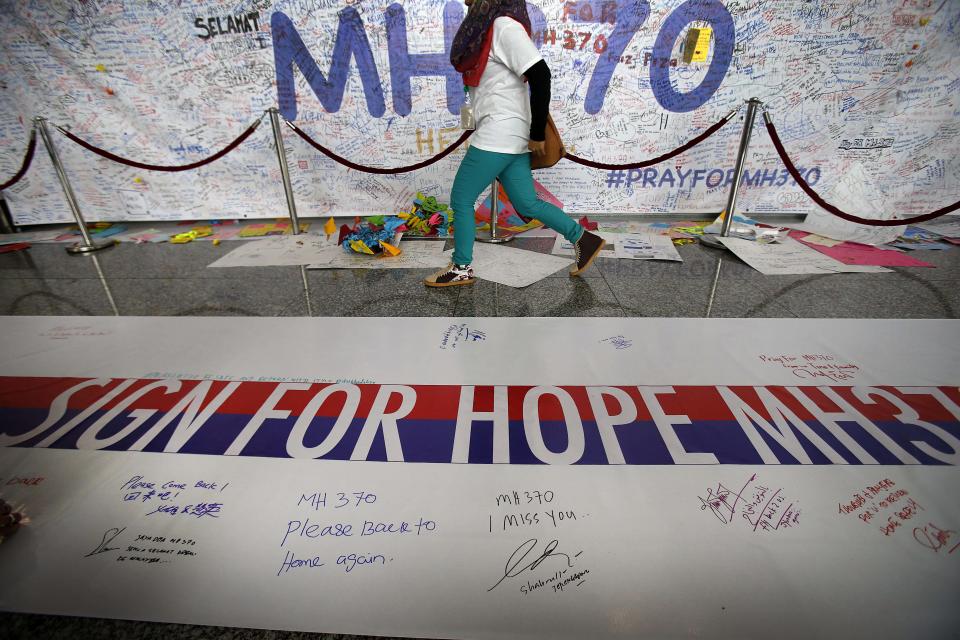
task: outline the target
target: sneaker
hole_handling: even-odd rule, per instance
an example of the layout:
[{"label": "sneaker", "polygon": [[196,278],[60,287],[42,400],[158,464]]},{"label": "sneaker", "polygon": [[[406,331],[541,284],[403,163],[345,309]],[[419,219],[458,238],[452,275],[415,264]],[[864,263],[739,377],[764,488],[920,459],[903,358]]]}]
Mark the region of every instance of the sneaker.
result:
[{"label": "sneaker", "polygon": [[581,237],[574,245],[576,262],[570,272],[570,276],[577,276],[587,269],[605,246],[606,242],[600,237],[585,230]]},{"label": "sneaker", "polygon": [[428,277],[424,280],[424,284],[429,287],[442,287],[472,284],[475,280],[472,266],[468,265],[462,265],[450,264],[449,266]]}]

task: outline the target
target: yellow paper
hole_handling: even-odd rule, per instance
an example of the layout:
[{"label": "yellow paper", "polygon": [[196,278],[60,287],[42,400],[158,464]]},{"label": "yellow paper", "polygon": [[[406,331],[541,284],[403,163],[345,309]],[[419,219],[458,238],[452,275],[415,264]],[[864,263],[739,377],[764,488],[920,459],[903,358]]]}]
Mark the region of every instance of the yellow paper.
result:
[{"label": "yellow paper", "polygon": [[190,242],[198,236],[195,231],[192,230],[184,233],[177,234],[171,237],[170,242],[175,244],[186,243]]},{"label": "yellow paper", "polygon": [[349,242],[351,247],[355,252],[373,255],[374,253],[363,241],[359,240],[353,240]]},{"label": "yellow paper", "polygon": [[802,241],[827,247],[832,247],[842,243],[842,241],[814,234],[807,234]]},{"label": "yellow paper", "polygon": [[712,28],[708,27],[702,27],[698,28],[689,28],[685,43],[683,57],[684,63],[689,64],[693,62],[705,62],[707,59],[712,32]]},{"label": "yellow paper", "polygon": [[[240,232],[240,237],[259,237],[271,235],[288,235],[292,234],[292,227],[287,222],[277,222],[275,223],[260,223],[249,225]],[[301,223],[300,227],[301,231],[305,231],[309,228],[309,223]]]},{"label": "yellow paper", "polygon": [[334,233],[337,228],[333,217],[330,217],[326,223],[324,227],[324,231],[328,237]]},{"label": "yellow paper", "polygon": [[385,254],[393,257],[397,256],[401,254],[401,250],[397,247],[383,241],[380,241],[380,245],[383,249]]}]

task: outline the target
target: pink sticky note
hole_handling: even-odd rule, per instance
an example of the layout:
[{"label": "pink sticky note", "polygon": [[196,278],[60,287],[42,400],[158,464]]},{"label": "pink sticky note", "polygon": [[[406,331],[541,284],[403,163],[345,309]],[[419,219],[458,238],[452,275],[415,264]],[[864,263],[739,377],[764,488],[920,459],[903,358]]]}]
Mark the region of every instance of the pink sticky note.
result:
[{"label": "pink sticky note", "polygon": [[790,236],[823,254],[849,265],[876,266],[925,267],[934,267],[934,265],[919,260],[897,250],[883,249],[873,246],[849,242],[845,242],[829,247],[804,241],[806,234],[802,232],[792,231]]}]

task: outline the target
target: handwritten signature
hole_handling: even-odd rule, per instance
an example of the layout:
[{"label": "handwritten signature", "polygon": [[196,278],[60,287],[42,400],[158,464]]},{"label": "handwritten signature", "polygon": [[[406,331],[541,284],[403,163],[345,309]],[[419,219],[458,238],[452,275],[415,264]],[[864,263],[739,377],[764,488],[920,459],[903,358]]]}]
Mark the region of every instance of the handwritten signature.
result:
[{"label": "handwritten signature", "polygon": [[827,354],[805,354],[801,356],[791,355],[760,355],[759,358],[762,362],[774,364],[778,363],[785,368],[789,369],[796,377],[807,379],[825,378],[837,382],[855,378],[860,373],[860,366],[850,363],[835,362],[835,357]]},{"label": "handwritten signature", "polygon": [[108,547],[107,545],[119,536],[125,529],[125,528],[112,528],[107,530],[103,535],[101,541],[94,550],[84,556],[85,557],[92,557],[90,556],[117,550],[121,547]]},{"label": "handwritten signature", "polygon": [[601,340],[598,342],[608,342],[614,346],[618,350],[628,349],[633,345],[632,341],[628,339],[621,335],[618,335],[607,338]]},{"label": "handwritten signature", "polygon": [[716,490],[708,488],[706,498],[698,497],[701,502],[701,510],[705,510],[709,507],[711,511],[722,523],[727,524],[732,521],[738,502],[742,499],[742,495],[751,482],[757,478],[755,473],[744,485],[739,492],[734,492],[727,488],[722,484],[718,484]]},{"label": "handwritten signature", "polygon": [[766,531],[773,531],[794,526],[799,523],[800,510],[796,506],[795,502],[788,502],[781,488],[772,493],[770,488],[757,484],[753,486],[748,494],[748,487],[757,480],[757,475],[753,474],[739,491],[732,491],[719,482],[716,489],[708,488],[706,497],[698,497],[701,503],[701,510],[705,511],[709,507],[714,516],[724,524],[729,524],[734,520],[738,506],[741,506],[741,516],[755,531],[759,528]]},{"label": "handwritten signature", "polygon": [[[514,578],[520,575],[525,571],[533,571],[549,558],[556,558],[562,560],[569,569],[574,566],[573,560],[568,554],[556,551],[559,543],[555,538],[546,544],[542,553],[529,562],[528,557],[538,545],[538,541],[535,537],[522,542],[506,561],[503,576],[491,587],[487,591],[492,591],[507,578]],[[579,557],[582,551],[575,553],[574,558]]]},{"label": "handwritten signature", "polygon": [[446,329],[440,347],[442,349],[450,348],[455,349],[457,345],[463,342],[476,342],[486,340],[486,334],[482,331],[470,329],[465,323],[458,325],[452,325]]},{"label": "handwritten signature", "polygon": [[[947,546],[952,536],[956,534],[956,531],[942,529],[929,522],[926,526],[914,528],[913,533],[914,538],[919,544],[936,552]],[[953,547],[949,549],[948,554],[952,554],[960,545],[960,543],[956,543]]]}]

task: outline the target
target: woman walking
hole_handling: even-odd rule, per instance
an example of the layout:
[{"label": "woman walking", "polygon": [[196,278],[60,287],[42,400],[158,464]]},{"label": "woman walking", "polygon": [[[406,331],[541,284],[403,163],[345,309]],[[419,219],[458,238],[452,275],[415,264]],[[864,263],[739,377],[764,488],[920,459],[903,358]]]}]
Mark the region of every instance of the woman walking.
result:
[{"label": "woman walking", "polygon": [[[517,211],[542,222],[574,244],[576,261],[570,275],[578,275],[588,268],[605,244],[600,237],[587,231],[559,208],[537,198],[531,172],[530,153],[543,154],[550,95],[550,72],[530,37],[530,22],[524,0],[464,0],[469,10],[455,37],[451,52],[451,64],[463,74],[464,83],[469,89],[476,125],[468,150],[458,170],[451,192],[451,206],[454,212],[454,248],[452,264],[424,280],[427,286],[442,287],[474,283],[472,256],[474,241],[474,206],[479,194],[498,177]],[[530,84],[529,95],[524,81]]]}]

